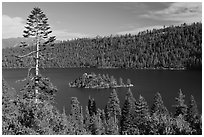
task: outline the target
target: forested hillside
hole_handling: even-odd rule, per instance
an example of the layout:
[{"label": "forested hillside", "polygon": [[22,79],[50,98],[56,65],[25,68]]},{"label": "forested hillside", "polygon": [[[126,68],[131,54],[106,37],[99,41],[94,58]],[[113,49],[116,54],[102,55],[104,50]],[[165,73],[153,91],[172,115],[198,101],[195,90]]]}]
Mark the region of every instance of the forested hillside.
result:
[{"label": "forested hillside", "polygon": [[[48,67],[89,67],[108,68],[119,67],[117,68],[158,69],[190,69],[201,68],[202,64],[202,23],[194,23],[190,25],[184,24],[179,26],[175,26],[165,27],[163,29],[159,29],[149,30],[141,32],[136,35],[127,34],[125,35],[109,36],[105,37],[85,38],[78,39],[67,41],[63,41],[60,43],[55,43],[54,48],[50,48],[46,49],[45,53],[52,53],[52,55],[49,55],[51,59],[42,61],[41,66]],[[29,67],[29,59],[21,61],[17,59],[14,55],[21,55],[30,52],[35,47],[30,47],[21,49],[20,47],[15,47],[13,48],[9,48],[3,49],[2,66],[4,68],[10,68]]]}]

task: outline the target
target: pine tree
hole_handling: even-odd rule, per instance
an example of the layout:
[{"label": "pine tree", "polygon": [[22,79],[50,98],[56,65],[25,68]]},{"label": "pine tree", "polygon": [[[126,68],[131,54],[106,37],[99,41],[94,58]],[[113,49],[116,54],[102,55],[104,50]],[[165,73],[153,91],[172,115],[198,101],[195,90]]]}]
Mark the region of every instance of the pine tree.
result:
[{"label": "pine tree", "polygon": [[91,118],[91,117],[89,113],[88,107],[86,105],[85,114],[84,125],[87,132],[91,131],[90,130]]},{"label": "pine tree", "polygon": [[191,94],[191,96],[188,109],[187,112],[187,120],[190,124],[191,129],[192,127],[193,133],[194,134],[202,134],[202,129],[201,125],[202,121],[200,119],[199,113],[198,111],[197,104],[193,96]]},{"label": "pine tree", "polygon": [[172,133],[171,118],[167,109],[164,105],[162,98],[160,93],[157,92],[154,98],[154,100],[151,110],[151,125],[152,129],[151,132],[152,134],[161,135],[171,134]]},{"label": "pine tree", "polygon": [[[45,54],[42,53],[48,48],[48,45],[52,46],[54,41],[55,41],[55,36],[49,37],[48,35],[53,31],[51,31],[48,23],[48,19],[41,9],[37,7],[32,10],[30,15],[28,16],[27,21],[25,28],[23,36],[26,38],[33,37],[35,38],[35,42],[36,48],[35,50],[25,55],[17,56],[16,57],[20,60],[26,57],[33,58],[30,60],[35,60],[35,73],[36,73],[34,78],[35,80],[35,91],[36,101],[35,101],[37,104],[38,94],[38,85],[39,77],[38,79],[39,73],[39,64],[40,59],[46,60],[45,59]],[[24,44],[20,46],[23,48],[26,48],[27,44],[23,43]],[[32,65],[29,70],[29,72],[33,67]],[[36,52],[36,56],[35,54]]]},{"label": "pine tree", "polygon": [[72,97],[71,100],[71,115],[72,123],[74,127],[75,131],[76,129],[75,134],[80,135],[78,134],[83,134],[85,131],[83,123],[84,120],[82,111],[82,107],[80,107],[78,99],[76,97]]},{"label": "pine tree", "polygon": [[195,120],[192,120],[196,118],[199,117],[198,108],[197,109],[197,104],[193,96],[191,94],[191,96],[188,109],[187,112],[188,116],[188,120],[192,122],[193,121]]},{"label": "pine tree", "polygon": [[155,112],[157,114],[155,115],[168,114],[168,110],[167,109],[164,105],[161,95],[159,92],[157,92],[154,98],[154,100],[151,110],[151,114],[152,116]]},{"label": "pine tree", "polygon": [[137,128],[138,126],[139,132],[139,134],[150,134],[150,115],[149,108],[145,99],[140,94],[138,101],[136,101],[135,111],[135,115],[134,124]]},{"label": "pine tree", "polygon": [[107,105],[107,112],[109,117],[110,117],[116,116],[117,119],[119,119],[121,115],[120,101],[119,100],[117,93],[115,89],[113,89],[110,95]]},{"label": "pine tree", "polygon": [[132,94],[131,89],[129,88],[126,94],[125,101],[122,109],[121,122],[120,120],[121,130],[121,134],[129,133],[129,129],[133,127],[133,120],[135,108],[135,99]]},{"label": "pine tree", "polygon": [[127,132],[127,131],[131,126],[131,119],[130,114],[131,104],[130,106],[131,102],[130,104],[129,99],[125,99],[124,105],[122,109],[121,122],[120,120],[121,124],[120,122],[121,128],[121,134],[123,134]]},{"label": "pine tree", "polygon": [[94,99],[94,98],[89,97],[88,104],[88,108],[90,116],[96,115],[96,108],[97,110],[96,106],[96,103]]},{"label": "pine tree", "polygon": [[179,92],[179,97],[174,99],[176,100],[176,104],[175,106],[174,104],[174,106],[176,110],[174,116],[179,116],[180,114],[184,116],[185,118],[187,111],[187,105],[183,102],[185,102],[184,97],[185,99],[185,95],[182,93],[181,88]]},{"label": "pine tree", "polygon": [[149,110],[149,108],[146,101],[143,96],[142,97],[140,94],[139,99],[140,100],[136,101],[136,110],[135,110],[138,116],[142,118],[144,117],[148,117],[150,115]]}]

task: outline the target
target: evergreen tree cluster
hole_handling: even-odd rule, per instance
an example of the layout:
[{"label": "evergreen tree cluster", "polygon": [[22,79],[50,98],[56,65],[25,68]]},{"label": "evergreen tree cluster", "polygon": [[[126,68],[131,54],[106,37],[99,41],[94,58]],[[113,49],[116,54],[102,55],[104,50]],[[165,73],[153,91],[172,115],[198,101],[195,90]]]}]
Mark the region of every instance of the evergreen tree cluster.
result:
[{"label": "evergreen tree cluster", "polygon": [[89,97],[88,104],[83,112],[83,108],[76,97],[71,97],[71,109],[70,114],[66,114],[65,108],[61,114],[54,105],[54,94],[57,90],[47,78],[41,77],[39,79],[40,88],[38,98],[39,102],[35,102],[35,95],[33,95],[35,89],[32,85],[36,83],[30,77],[26,85],[22,90],[21,94],[15,95],[15,90],[8,85],[4,79],[2,82],[2,98],[2,134],[7,135],[175,135],[182,134],[193,135],[202,134],[202,121],[201,114],[199,114],[196,102],[192,95],[188,106],[185,103],[184,95],[180,89],[179,96],[175,98],[175,112],[171,113],[168,110],[165,106],[160,93],[156,93],[152,106],[150,108],[145,99],[141,94],[137,100],[133,95],[130,88],[128,90],[126,94],[124,103],[121,107],[116,89],[113,89],[106,105],[103,109],[97,108],[97,102],[91,97]]},{"label": "evergreen tree cluster", "polygon": [[[116,67],[121,68],[153,69],[196,69],[201,68],[202,64],[202,47],[201,49],[202,41],[202,23],[194,23],[189,25],[185,24],[185,23],[179,26],[175,26],[165,27],[161,29],[157,29],[149,30],[141,32],[136,35],[131,34],[101,37],[89,38],[83,38],[72,40],[63,41],[56,43],[53,48],[46,48],[43,52],[45,58],[52,58],[52,60],[46,59],[40,62],[40,66],[53,68],[60,67],[64,68],[69,67],[87,67],[108,68],[112,68]],[[14,55],[20,55],[28,53],[34,50],[34,46],[28,46],[25,48],[16,47],[12,48],[7,48],[3,49],[2,55],[2,68],[16,68],[29,67],[28,65],[31,59],[18,60]]]}]

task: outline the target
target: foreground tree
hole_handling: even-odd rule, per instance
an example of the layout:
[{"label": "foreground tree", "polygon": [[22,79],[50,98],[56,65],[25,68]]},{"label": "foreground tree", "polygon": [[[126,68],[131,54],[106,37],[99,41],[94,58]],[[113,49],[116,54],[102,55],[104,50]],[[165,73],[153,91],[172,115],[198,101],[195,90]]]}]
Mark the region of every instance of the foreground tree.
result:
[{"label": "foreground tree", "polygon": [[172,125],[173,123],[173,119],[169,114],[168,110],[167,109],[164,105],[161,95],[159,92],[157,92],[154,98],[153,104],[151,108],[151,125],[152,131],[151,129],[152,134],[161,135],[165,135],[174,134],[174,130]]},{"label": "foreground tree", "polygon": [[193,96],[191,94],[191,96],[187,112],[187,120],[190,124],[190,126],[192,129],[192,133],[195,134],[202,134],[202,123],[201,116],[200,116],[198,111],[197,104]]},{"label": "foreground tree", "polygon": [[[135,104],[135,100],[132,94],[130,88],[126,95],[125,102],[122,111],[122,115],[120,120],[121,124],[118,124],[119,121],[116,117],[118,111],[113,110],[119,110],[114,107],[118,103],[113,103],[118,99],[114,99],[116,94],[112,92],[110,101],[108,102],[113,105],[107,104],[106,110],[109,115],[107,121],[104,110],[98,109],[96,113],[91,117],[89,113],[88,107],[86,107],[85,112],[85,117],[83,116],[82,109],[76,97],[71,98],[71,114],[67,116],[64,109],[62,115],[52,104],[51,98],[51,94],[49,98],[39,97],[39,102],[35,104],[35,100],[31,97],[35,86],[28,85],[24,90],[24,92],[16,97],[13,96],[13,89],[9,87],[7,83],[3,79],[2,84],[2,134],[7,135],[59,135],[92,134],[103,135],[101,134],[116,135],[120,134],[127,135],[145,134],[152,135],[150,134],[159,135],[173,135],[177,134],[181,135],[196,134],[202,134],[202,121],[201,116],[198,112],[196,102],[192,95],[187,112],[186,116],[181,113],[177,116],[174,117],[168,114],[162,113],[164,111],[158,111],[160,107],[154,107],[156,111],[150,115],[147,103],[141,95]],[[40,87],[42,87],[42,90],[48,90],[45,85]],[[161,104],[162,100],[154,102],[161,102],[154,104]],[[155,95],[161,99],[161,97],[157,96],[158,94]],[[110,107],[116,109],[110,109]],[[161,105],[154,105],[159,106]]]},{"label": "foreground tree", "polygon": [[150,134],[151,129],[150,125],[151,127],[150,123],[151,123],[149,108],[147,103],[143,96],[140,95],[138,101],[136,101],[135,115],[134,120],[134,124],[137,128],[138,126],[139,132],[139,134],[143,134],[141,135],[145,134],[148,135],[146,134]]},{"label": "foreground tree", "polygon": [[77,135],[81,135],[86,134],[86,131],[83,123],[84,121],[83,113],[82,108],[80,105],[80,104],[77,98],[76,97],[72,97],[71,100],[71,116],[70,114],[71,120],[71,124],[75,130],[75,134]]},{"label": "foreground tree", "polygon": [[117,93],[115,89],[113,89],[111,93],[107,104],[107,109],[106,107],[107,111],[106,109],[108,117],[108,118],[112,117],[116,117],[114,118],[119,119],[121,115],[120,101],[119,100]]},{"label": "foreground tree", "polygon": [[120,121],[121,131],[120,129],[121,134],[132,134],[131,128],[132,130],[134,127],[133,123],[135,110],[135,102],[136,102],[135,98],[134,98],[130,88],[129,88],[127,92],[125,97],[125,101],[122,109],[121,119]]},{"label": "foreground tree", "polygon": [[88,108],[90,116],[96,115],[96,108],[97,110],[96,106],[96,103],[94,99],[94,98],[89,97],[88,104]]},{"label": "foreground tree", "polygon": [[[53,31],[51,31],[48,23],[48,19],[41,9],[37,7],[32,10],[30,15],[28,16],[27,21],[24,32],[23,36],[26,38],[32,37],[34,38],[34,42],[36,46],[36,50],[35,48],[34,51],[30,52],[27,54],[19,56],[15,56],[19,59],[27,58],[31,58],[31,62],[32,61],[34,61],[35,67],[35,80],[36,86],[35,91],[36,101],[37,103],[38,90],[39,90],[37,86],[38,85],[39,77],[38,79],[39,73],[39,63],[40,59],[46,60],[44,56],[43,51],[45,51],[48,46],[53,46],[53,42],[55,41],[55,36],[49,37],[48,35]],[[22,42],[21,46],[22,48],[26,48],[28,45],[23,42]],[[29,72],[33,67],[32,65],[29,70]],[[34,62],[30,63],[32,64]]]},{"label": "foreground tree", "polygon": [[151,109],[151,114],[152,116],[155,112],[157,114],[155,115],[168,114],[168,110],[167,109],[164,105],[161,95],[159,92],[157,92],[154,98],[154,102]]},{"label": "foreground tree", "polygon": [[36,131],[36,134],[59,134],[60,129],[58,128],[59,124],[61,118],[59,113],[53,105],[53,104],[55,100],[55,92],[57,92],[57,90],[48,79],[40,76],[39,79],[38,85],[39,91],[38,101],[36,104],[35,91],[36,86],[35,79],[34,78],[28,79],[26,84],[24,88],[20,91],[21,93],[18,98],[17,104],[19,113],[18,114],[18,119],[22,126],[23,126],[29,129]]},{"label": "foreground tree", "polygon": [[182,92],[180,88],[179,94],[179,95],[180,96],[175,98],[176,102],[176,106],[175,104],[174,106],[176,110],[174,115],[177,116],[181,115],[180,114],[184,116],[184,119],[187,113],[187,105],[185,103],[185,98],[184,100],[185,96]]}]

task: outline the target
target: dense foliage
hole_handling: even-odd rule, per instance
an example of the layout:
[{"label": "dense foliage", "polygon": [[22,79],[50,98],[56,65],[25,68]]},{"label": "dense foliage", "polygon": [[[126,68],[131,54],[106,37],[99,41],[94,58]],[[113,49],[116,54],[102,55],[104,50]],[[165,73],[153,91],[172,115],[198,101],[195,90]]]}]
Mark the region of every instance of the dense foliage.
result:
[{"label": "dense foliage", "polygon": [[[87,67],[110,68],[116,67],[125,68],[132,68],[163,69],[190,69],[201,68],[202,64],[202,47],[201,49],[202,41],[202,23],[194,23],[189,25],[185,24],[178,26],[163,27],[165,28],[159,29],[149,30],[141,32],[136,35],[132,35],[130,34],[113,36],[89,38],[82,38],[68,41],[64,41],[55,44],[53,49],[48,47],[43,53],[45,56],[45,58],[52,58],[52,60],[46,59],[42,61],[40,65],[44,67]],[[18,47],[12,48],[7,48],[3,49],[2,63],[2,67],[5,68],[28,67],[30,60],[26,59],[22,61],[16,59],[14,55],[19,55],[23,54],[28,53],[33,50],[34,47],[31,46],[24,49]],[[52,55],[48,53],[53,53]]]},{"label": "dense foliage", "polygon": [[70,114],[66,114],[65,108],[61,114],[54,105],[54,94],[57,90],[48,79],[41,76],[39,77],[40,93],[38,97],[39,101],[36,103],[33,95],[35,88],[33,85],[36,82],[32,80],[33,77],[28,77],[26,86],[22,90],[21,94],[14,94],[15,90],[8,85],[3,78],[2,85],[2,98],[2,134],[7,135],[23,135],[27,134],[42,135],[82,135],[86,134],[99,135],[116,135],[120,134],[127,135],[147,134],[160,135],[191,134],[202,134],[202,121],[201,114],[199,114],[196,102],[192,95],[188,106],[184,102],[184,95],[180,89],[179,96],[176,98],[175,113],[170,113],[165,106],[160,93],[156,93],[152,107],[150,109],[144,97],[140,95],[138,99],[135,99],[129,87],[125,99],[125,101],[121,109],[119,98],[115,89],[111,92],[106,107],[102,109],[97,108],[97,102],[93,98],[89,97],[88,104],[83,112],[83,108],[76,97],[71,97],[71,109]]},{"label": "dense foliage", "polygon": [[124,85],[123,80],[120,76],[119,83],[118,85],[116,78],[115,80],[114,76],[109,77],[109,76],[107,73],[106,75],[104,74],[101,75],[101,74],[96,75],[96,74],[92,72],[91,74],[84,73],[81,77],[78,78],[71,82],[69,82],[69,86],[71,87],[78,88],[94,88],[98,89],[113,88],[127,87],[131,87],[134,85],[132,84],[131,83],[130,79],[127,80],[127,84],[125,84]]}]

